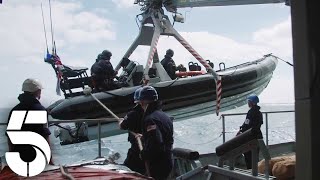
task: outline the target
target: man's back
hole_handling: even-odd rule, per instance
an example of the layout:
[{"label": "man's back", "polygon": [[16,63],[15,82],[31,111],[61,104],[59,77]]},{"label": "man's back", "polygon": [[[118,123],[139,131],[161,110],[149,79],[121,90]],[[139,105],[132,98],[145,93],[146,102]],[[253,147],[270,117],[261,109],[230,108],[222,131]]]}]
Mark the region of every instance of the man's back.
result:
[{"label": "man's back", "polygon": [[[17,110],[27,110],[25,111],[32,110],[45,110],[45,109],[35,97],[28,93],[22,93],[24,94],[20,94],[18,98],[20,102],[20,103],[13,108],[10,113],[11,116],[12,111]],[[46,138],[51,134],[49,130],[46,126],[47,125],[39,124],[23,124],[21,130],[24,131],[30,131],[35,132]],[[12,147],[11,147],[13,151],[15,150],[15,146],[13,144]]]},{"label": "man's back", "polygon": [[246,116],[246,119],[242,126],[240,128],[242,133],[243,132],[244,132],[251,128],[255,129],[259,134],[258,133],[258,138],[262,138],[262,133],[260,129],[262,124],[263,124],[263,117],[261,112],[260,111],[260,106],[256,105],[249,110]]},{"label": "man's back", "polygon": [[176,69],[176,67],[175,63],[171,57],[167,56],[165,56],[165,57],[161,62],[162,65],[170,77],[171,79],[175,79],[176,77],[175,73]]},{"label": "man's back", "polygon": [[145,118],[144,123],[144,131],[143,135],[144,139],[144,157],[149,163],[151,176],[157,180],[166,179],[169,175],[172,169],[173,165],[172,153],[173,137],[173,124],[169,116],[160,110],[156,110]]},{"label": "man's back", "polygon": [[96,62],[92,65],[91,70],[91,74],[96,74],[94,75],[100,76],[104,78],[112,78],[114,76],[115,72],[112,65],[109,61],[103,60],[101,60]]}]

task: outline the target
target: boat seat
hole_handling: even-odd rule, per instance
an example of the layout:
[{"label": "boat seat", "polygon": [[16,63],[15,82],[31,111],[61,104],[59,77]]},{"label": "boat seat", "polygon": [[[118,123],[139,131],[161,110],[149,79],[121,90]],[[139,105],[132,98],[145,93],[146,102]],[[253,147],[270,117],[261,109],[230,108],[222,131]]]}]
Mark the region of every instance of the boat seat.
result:
[{"label": "boat seat", "polygon": [[89,85],[93,84],[91,82],[91,77],[84,77],[80,78],[69,79],[66,81],[62,81],[61,84],[61,88],[68,89],[72,89],[84,87],[85,85]]},{"label": "boat seat", "polygon": [[86,75],[86,70],[88,70],[88,68],[84,67],[75,67],[64,65],[62,66],[64,67],[62,71],[62,72],[64,76],[69,77],[75,77],[79,76]]},{"label": "boat seat", "polygon": [[142,65],[138,65],[134,64],[134,66],[132,63],[131,67],[128,67],[130,71],[129,72],[129,73],[124,70],[124,72],[120,75],[119,80],[120,81],[124,82],[129,85],[134,86],[140,85],[142,82],[143,74],[143,70],[144,70]]},{"label": "boat seat", "polygon": [[149,68],[148,74],[150,78],[152,78],[156,77],[156,69],[154,68]]}]

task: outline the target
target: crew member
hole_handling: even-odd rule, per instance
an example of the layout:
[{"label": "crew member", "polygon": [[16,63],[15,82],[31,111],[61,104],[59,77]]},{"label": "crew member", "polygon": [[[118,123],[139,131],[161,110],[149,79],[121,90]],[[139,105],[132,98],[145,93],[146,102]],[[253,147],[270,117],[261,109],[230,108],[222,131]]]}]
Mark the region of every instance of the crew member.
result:
[{"label": "crew member", "polygon": [[96,90],[99,91],[115,89],[117,88],[117,84],[114,81],[115,76],[117,72],[115,71],[114,70],[112,65],[110,61],[112,54],[110,51],[106,50],[105,50],[100,54],[99,54],[97,58],[95,63],[92,65],[91,70],[91,75],[93,79],[95,86]]},{"label": "crew member", "polygon": [[[252,128],[254,132],[258,133],[257,134],[257,138],[259,139],[263,139],[262,133],[260,129],[262,124],[263,124],[263,117],[261,112],[260,111],[260,106],[256,105],[259,103],[259,99],[256,95],[252,95],[247,98],[248,101],[248,105],[250,109],[247,114],[246,116],[246,120],[244,122],[242,126],[240,126],[240,129],[237,134],[238,135]],[[247,169],[251,169],[252,167],[252,154],[250,150],[249,152],[245,153],[244,153]]]},{"label": "crew member", "polygon": [[[17,110],[41,110],[45,111],[46,110],[41,104],[39,101],[41,97],[41,89],[43,89],[41,84],[38,80],[34,79],[27,79],[23,82],[22,89],[23,93],[18,96],[18,100],[21,102],[13,108],[10,113],[11,116],[12,112],[12,111]],[[32,146],[28,145],[13,145],[8,137],[8,143],[9,151],[14,152],[20,152],[21,159],[27,162],[32,162],[35,157],[35,152]],[[41,135],[42,136],[46,139],[50,146],[49,137],[51,133],[49,129],[47,124],[23,124],[21,128],[21,131],[31,131]],[[51,164],[53,164],[52,157],[50,163]]]},{"label": "crew member", "polygon": [[[140,134],[142,134],[141,128],[142,126],[142,122],[143,110],[140,105],[139,102],[139,95],[142,88],[142,86],[135,91],[134,96],[134,103],[137,103],[136,104],[132,110],[124,117],[124,120],[119,123],[121,129],[128,130]],[[131,144],[131,146],[128,150],[127,157],[124,162],[124,165],[128,167],[132,170],[140,173],[141,174],[145,174],[145,167],[144,162],[140,157],[140,150],[136,139],[135,136],[128,132],[128,140]]]},{"label": "crew member", "polygon": [[152,177],[157,180],[162,180],[166,179],[169,175],[172,169],[173,165],[172,148],[174,140],[173,137],[173,125],[172,121],[168,115],[161,110],[161,104],[158,98],[158,93],[153,87],[149,86],[144,86],[140,93],[140,104],[144,111],[144,116],[143,120],[142,131],[144,143],[144,148],[141,154],[142,158],[148,162],[151,176]]},{"label": "crew member", "polygon": [[174,54],[174,51],[170,49],[169,48],[166,52],[165,58],[161,61],[161,63],[164,68],[168,74],[171,79],[175,79],[176,77],[176,73],[175,75],[176,70],[176,66],[174,60],[172,58]]}]

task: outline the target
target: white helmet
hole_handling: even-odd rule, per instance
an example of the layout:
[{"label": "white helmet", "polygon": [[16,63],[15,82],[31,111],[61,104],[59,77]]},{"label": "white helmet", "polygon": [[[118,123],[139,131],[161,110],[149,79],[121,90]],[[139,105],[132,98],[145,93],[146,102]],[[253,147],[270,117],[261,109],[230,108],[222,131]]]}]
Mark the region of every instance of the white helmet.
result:
[{"label": "white helmet", "polygon": [[31,93],[38,91],[37,90],[43,89],[42,85],[41,84],[38,80],[34,79],[26,79],[23,83],[22,87],[22,91],[28,92],[32,92]]}]

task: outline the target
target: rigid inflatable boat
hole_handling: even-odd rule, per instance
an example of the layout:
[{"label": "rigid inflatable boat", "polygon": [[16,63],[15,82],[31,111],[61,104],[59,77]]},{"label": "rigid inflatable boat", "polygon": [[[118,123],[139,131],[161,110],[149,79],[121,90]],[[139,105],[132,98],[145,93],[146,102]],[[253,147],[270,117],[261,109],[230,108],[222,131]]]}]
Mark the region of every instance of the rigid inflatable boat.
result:
[{"label": "rigid inflatable boat", "polygon": [[[157,75],[150,78],[149,85],[153,86],[158,91],[159,97],[163,104],[163,110],[167,112],[177,120],[195,115],[215,112],[216,88],[216,84],[213,76],[209,73],[204,74],[194,73],[183,73],[184,76],[171,80],[162,81]],[[277,65],[277,58],[272,55],[265,55],[263,58],[228,68],[222,69],[215,72],[221,77],[222,87],[222,92],[221,109],[231,109],[246,103],[246,97],[251,94],[260,94],[267,86]],[[102,108],[94,99],[93,97],[84,95],[82,91],[78,92],[73,92],[69,89],[63,89],[66,98],[58,101],[51,105],[48,109],[52,118],[65,120],[70,119],[90,118],[111,117],[109,113]],[[128,75],[125,71],[121,74],[127,76],[125,81],[130,82],[130,86],[107,91],[93,93],[96,97],[112,111],[122,118],[134,105],[133,98],[134,91],[142,85],[132,78],[139,74],[140,65],[137,65],[130,69],[134,72]],[[70,79],[69,86],[73,86],[71,82],[81,80],[80,86],[86,86],[85,82],[89,82],[91,77],[84,77],[76,76],[76,79]],[[160,63],[155,63],[154,65],[159,73],[165,73]],[[66,87],[67,81],[62,87]],[[186,76],[186,74],[192,75],[194,76]],[[73,73],[77,74],[75,69]]]}]

